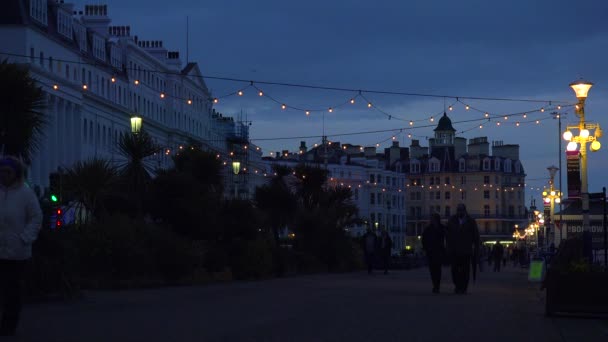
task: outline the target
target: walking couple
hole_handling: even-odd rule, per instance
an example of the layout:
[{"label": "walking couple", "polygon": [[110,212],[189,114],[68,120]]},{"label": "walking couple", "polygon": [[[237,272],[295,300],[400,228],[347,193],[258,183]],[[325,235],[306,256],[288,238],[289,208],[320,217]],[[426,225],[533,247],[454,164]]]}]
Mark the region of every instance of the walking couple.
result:
[{"label": "walking couple", "polygon": [[443,225],[439,214],[435,213],[431,215],[431,220],[430,225],[425,228],[422,237],[422,241],[423,247],[427,255],[433,286],[433,293],[440,293],[441,271],[442,265],[446,257],[450,260],[453,280],[456,294],[466,294],[468,286],[472,261],[474,257],[478,255],[479,249],[480,239],[477,225],[474,219],[468,215],[465,204],[458,204],[456,215],[449,218],[447,227]]}]

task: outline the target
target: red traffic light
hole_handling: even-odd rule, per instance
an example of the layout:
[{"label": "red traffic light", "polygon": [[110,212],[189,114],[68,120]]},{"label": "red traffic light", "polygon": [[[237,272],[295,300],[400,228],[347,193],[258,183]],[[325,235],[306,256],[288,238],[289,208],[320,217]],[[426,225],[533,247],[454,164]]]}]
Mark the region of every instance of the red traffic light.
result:
[{"label": "red traffic light", "polygon": [[56,215],[61,215],[62,214],[62,210],[61,209],[57,209],[56,213],[58,214]]},{"label": "red traffic light", "polygon": [[63,223],[59,220],[57,221],[56,222],[56,227],[60,227],[62,224]]}]

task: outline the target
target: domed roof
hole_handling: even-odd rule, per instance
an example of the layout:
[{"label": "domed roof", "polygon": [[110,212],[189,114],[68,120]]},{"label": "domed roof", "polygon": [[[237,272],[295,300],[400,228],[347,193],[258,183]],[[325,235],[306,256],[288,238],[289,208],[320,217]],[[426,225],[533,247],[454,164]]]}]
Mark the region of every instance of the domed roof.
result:
[{"label": "domed roof", "polygon": [[454,132],[457,131],[453,128],[451,120],[444,111],[443,115],[440,119],[437,126],[434,130],[435,131],[450,131]]}]

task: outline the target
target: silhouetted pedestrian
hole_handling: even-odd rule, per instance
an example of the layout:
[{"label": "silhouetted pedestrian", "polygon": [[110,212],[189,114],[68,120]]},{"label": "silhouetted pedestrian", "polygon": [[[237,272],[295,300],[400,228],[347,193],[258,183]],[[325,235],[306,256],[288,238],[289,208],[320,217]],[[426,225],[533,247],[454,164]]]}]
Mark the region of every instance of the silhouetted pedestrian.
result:
[{"label": "silhouetted pedestrian", "polygon": [[460,203],[457,208],[457,214],[451,217],[448,223],[447,234],[447,248],[452,264],[452,275],[455,286],[455,293],[464,295],[467,291],[471,266],[471,258],[478,255],[480,239],[477,225],[474,219],[468,215],[465,204]]},{"label": "silhouetted pedestrian", "polygon": [[383,230],[380,237],[379,244],[379,250],[382,260],[384,270],[384,274],[388,274],[388,270],[390,265],[391,252],[392,248],[392,240],[390,236],[386,230]]},{"label": "silhouetted pedestrian", "polygon": [[368,273],[372,275],[373,269],[373,265],[376,253],[376,249],[377,239],[376,234],[369,228],[363,238],[363,247],[366,261],[368,268]]},{"label": "silhouetted pedestrian", "polygon": [[19,322],[21,307],[21,282],[26,261],[32,257],[32,243],[37,239],[42,221],[42,215],[38,200],[33,190],[24,183],[24,168],[20,161],[11,157],[0,158],[0,286],[2,306],[2,318],[0,324],[0,336],[14,336]]},{"label": "silhouetted pedestrian", "polygon": [[493,246],[492,253],[492,257],[494,261],[494,272],[500,272],[501,264],[503,257],[504,249],[502,245],[501,245],[499,241],[496,241],[495,245]]},{"label": "silhouetted pedestrian", "polygon": [[446,227],[440,223],[440,215],[436,213],[431,215],[430,224],[425,229],[422,235],[422,244],[427,256],[433,286],[432,293],[440,293],[441,272],[442,264],[445,257],[445,245]]}]

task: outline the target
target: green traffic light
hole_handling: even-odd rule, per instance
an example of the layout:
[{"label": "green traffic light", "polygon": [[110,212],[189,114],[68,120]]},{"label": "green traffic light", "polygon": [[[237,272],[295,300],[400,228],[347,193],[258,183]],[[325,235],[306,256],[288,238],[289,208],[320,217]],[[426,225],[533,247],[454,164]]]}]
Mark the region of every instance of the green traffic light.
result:
[{"label": "green traffic light", "polygon": [[54,202],[58,202],[58,197],[55,195],[51,195],[51,201]]}]

